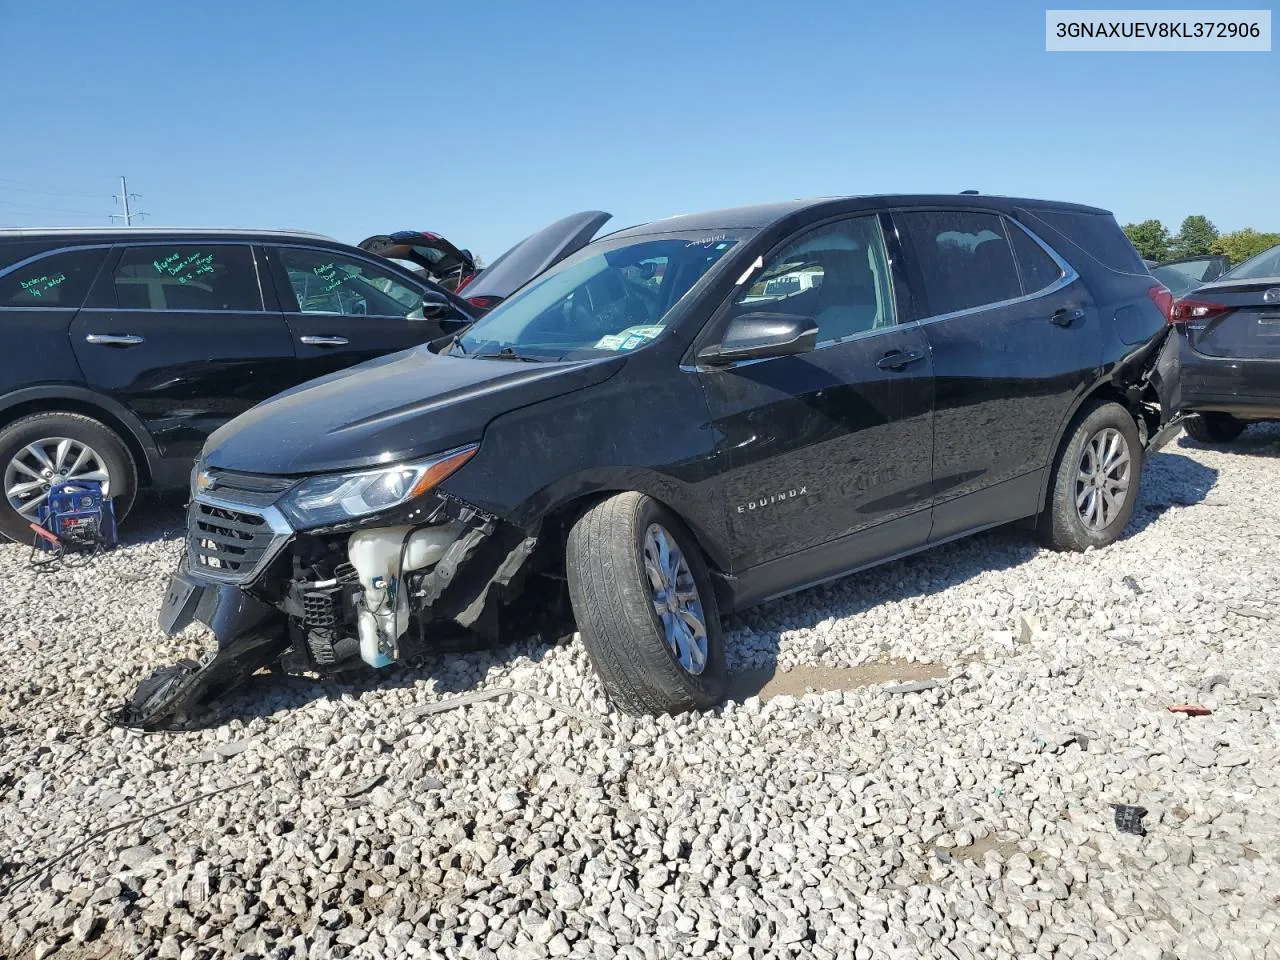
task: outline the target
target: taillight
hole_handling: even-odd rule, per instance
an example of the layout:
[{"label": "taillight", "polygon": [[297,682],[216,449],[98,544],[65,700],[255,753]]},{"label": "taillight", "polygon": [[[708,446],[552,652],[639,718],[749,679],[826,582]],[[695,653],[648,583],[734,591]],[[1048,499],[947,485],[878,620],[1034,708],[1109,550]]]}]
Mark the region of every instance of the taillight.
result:
[{"label": "taillight", "polygon": [[473,297],[465,298],[467,302],[481,309],[487,310],[497,305],[502,298],[486,296],[477,296]]},{"label": "taillight", "polygon": [[478,274],[473,273],[464,276],[455,289],[454,292],[456,294],[460,293]]},{"label": "taillight", "polygon": [[1171,310],[1170,322],[1176,324],[1184,324],[1190,322],[1207,322],[1227,314],[1231,308],[1224,305],[1208,301],[1191,298],[1181,298],[1174,303]]},{"label": "taillight", "polygon": [[1170,290],[1162,284],[1158,284],[1149,288],[1148,295],[1155,305],[1159,308],[1167,323],[1174,323],[1172,311],[1174,303],[1174,298]]}]

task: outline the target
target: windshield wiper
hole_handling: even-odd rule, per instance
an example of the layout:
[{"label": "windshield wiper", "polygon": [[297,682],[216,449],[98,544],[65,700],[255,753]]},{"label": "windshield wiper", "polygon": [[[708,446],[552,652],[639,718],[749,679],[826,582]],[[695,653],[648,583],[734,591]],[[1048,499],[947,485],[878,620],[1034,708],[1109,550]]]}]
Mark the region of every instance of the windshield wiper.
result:
[{"label": "windshield wiper", "polygon": [[537,357],[518,353],[510,346],[504,346],[499,351],[470,355],[475,359],[489,359],[525,362],[550,362],[550,358]]}]

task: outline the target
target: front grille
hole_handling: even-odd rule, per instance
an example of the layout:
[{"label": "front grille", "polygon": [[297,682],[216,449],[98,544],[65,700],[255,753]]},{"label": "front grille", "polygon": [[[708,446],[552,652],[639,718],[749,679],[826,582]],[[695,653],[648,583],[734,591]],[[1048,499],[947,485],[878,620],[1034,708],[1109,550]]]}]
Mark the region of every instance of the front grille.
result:
[{"label": "front grille", "polygon": [[295,478],[240,473],[232,471],[211,469],[207,472],[212,482],[205,492],[210,494],[216,499],[228,499],[238,504],[253,507],[266,507],[276,502],[282,493],[298,482]]},{"label": "front grille", "polygon": [[253,572],[276,536],[264,517],[256,513],[221,507],[198,501],[192,503],[188,521],[188,561],[193,570],[217,579],[230,580],[244,580]]}]

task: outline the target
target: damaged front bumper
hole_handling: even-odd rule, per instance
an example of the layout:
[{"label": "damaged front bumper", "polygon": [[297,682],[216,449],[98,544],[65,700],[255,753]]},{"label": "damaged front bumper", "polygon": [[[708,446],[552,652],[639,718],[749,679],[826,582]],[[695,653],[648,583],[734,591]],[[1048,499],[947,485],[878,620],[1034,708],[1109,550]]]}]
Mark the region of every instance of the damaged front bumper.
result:
[{"label": "damaged front bumper", "polygon": [[198,661],[186,661],[157,670],[114,715],[118,724],[143,729],[179,729],[197,724],[211,702],[264,667],[277,663],[289,672],[331,672],[360,664],[381,668],[438,645],[432,642],[463,630],[494,639],[500,632],[501,610],[520,593],[538,537],[436,491],[391,514],[325,530],[294,531],[259,478],[245,478],[241,489],[222,487],[216,495],[198,494],[189,506],[186,552],[167,587],[158,623],[171,636],[199,621],[212,632],[217,648]]}]

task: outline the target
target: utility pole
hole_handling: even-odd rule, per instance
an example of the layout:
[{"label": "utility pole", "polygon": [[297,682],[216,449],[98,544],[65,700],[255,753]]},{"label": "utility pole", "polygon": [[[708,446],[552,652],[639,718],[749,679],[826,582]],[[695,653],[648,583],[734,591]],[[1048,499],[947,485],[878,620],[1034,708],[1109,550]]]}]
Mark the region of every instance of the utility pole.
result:
[{"label": "utility pole", "polygon": [[139,200],[141,195],[129,193],[125,176],[120,176],[121,192],[115,199],[122,204],[123,214],[110,214],[111,220],[123,219],[126,226],[132,226],[134,218],[141,219],[147,215],[143,213],[130,213],[130,199]]}]

